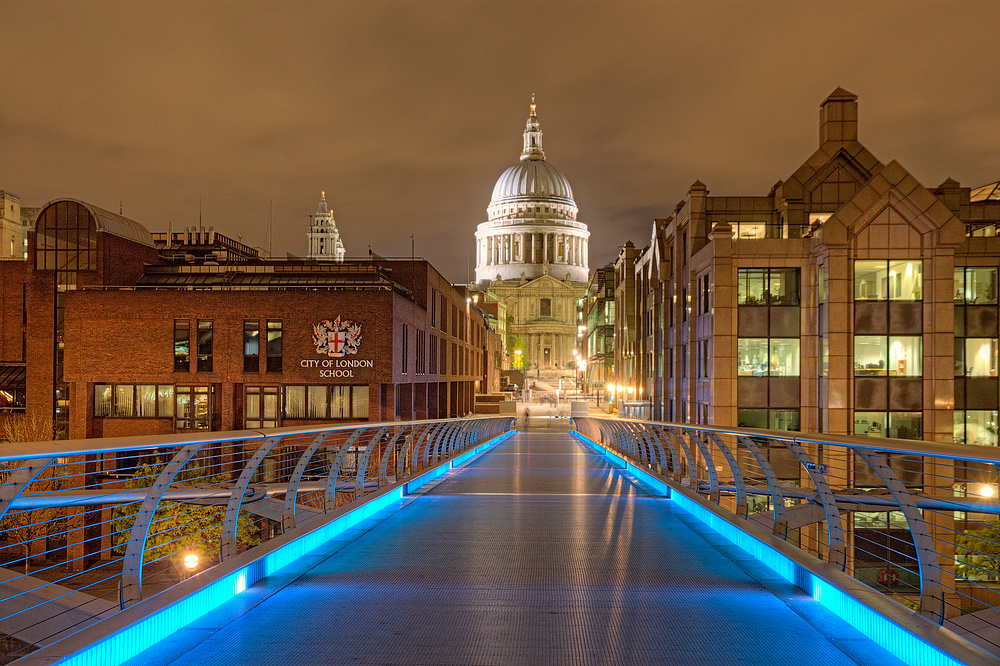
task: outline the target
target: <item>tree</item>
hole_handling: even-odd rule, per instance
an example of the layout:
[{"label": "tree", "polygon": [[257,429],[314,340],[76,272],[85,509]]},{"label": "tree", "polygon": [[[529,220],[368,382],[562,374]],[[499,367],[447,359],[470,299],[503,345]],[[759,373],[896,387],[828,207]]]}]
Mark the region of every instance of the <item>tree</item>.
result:
[{"label": "tree", "polygon": [[969,579],[983,578],[983,572],[1000,577],[1000,521],[986,521],[983,528],[967,530],[956,537],[956,574]]},{"label": "tree", "polygon": [[516,370],[523,370],[529,366],[527,355],[527,350],[526,345],[522,337],[518,335],[508,335],[509,340],[508,345],[509,355],[511,363],[511,367]]},{"label": "tree", "polygon": [[[226,510],[226,504],[201,505],[184,502],[161,501],[154,514],[148,530],[144,559],[146,563],[168,558],[178,570],[185,555],[197,554],[203,569],[219,562],[218,542]],[[123,556],[141,501],[116,506],[112,512],[115,552]],[[158,461],[155,465],[140,465],[131,479],[125,482],[125,488],[138,489],[149,488],[165,465]],[[255,532],[253,516],[241,513],[237,528],[237,547],[242,550],[261,544]],[[216,487],[227,480],[223,476],[205,477],[199,469],[178,474],[178,481],[197,479],[199,487]]]},{"label": "tree", "polygon": [[[23,565],[25,575],[29,572],[30,561],[33,548],[32,544],[48,536],[54,528],[57,532],[64,526],[64,521],[59,520],[58,509],[50,508],[25,511],[9,511],[0,522],[0,530],[6,535],[9,546],[17,546],[23,550]],[[54,431],[52,419],[34,412],[25,414],[12,414],[3,420],[0,430],[3,439],[10,443],[17,443],[52,440]],[[50,492],[61,489],[64,480],[55,478],[55,469],[50,466],[29,484],[29,494],[37,494]],[[5,482],[12,472],[2,472],[0,476],[0,483]]]}]

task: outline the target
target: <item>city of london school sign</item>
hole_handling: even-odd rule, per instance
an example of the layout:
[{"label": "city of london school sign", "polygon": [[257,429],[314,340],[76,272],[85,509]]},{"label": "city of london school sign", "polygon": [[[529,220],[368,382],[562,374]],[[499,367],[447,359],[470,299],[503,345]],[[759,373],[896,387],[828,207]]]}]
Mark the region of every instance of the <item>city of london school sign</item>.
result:
[{"label": "city of london school sign", "polygon": [[361,325],[348,319],[344,320],[338,315],[334,321],[324,320],[313,326],[313,339],[317,355],[331,357],[319,359],[303,359],[299,364],[304,368],[318,368],[320,378],[354,378],[354,368],[374,369],[374,361],[369,359],[348,358],[357,354],[362,340]]}]

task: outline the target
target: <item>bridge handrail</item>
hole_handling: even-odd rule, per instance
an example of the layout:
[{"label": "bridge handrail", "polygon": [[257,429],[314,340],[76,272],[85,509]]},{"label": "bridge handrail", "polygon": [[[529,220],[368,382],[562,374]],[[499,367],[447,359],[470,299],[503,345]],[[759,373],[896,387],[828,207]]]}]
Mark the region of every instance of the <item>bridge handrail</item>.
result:
[{"label": "bridge handrail", "polygon": [[659,422],[580,415],[572,420],[577,431],[659,476],[669,485],[686,487],[753,526],[773,534],[825,562],[833,564],[856,579],[935,622],[956,631],[990,652],[1000,654],[1000,511],[1000,451],[968,445]]},{"label": "bridge handrail", "polygon": [[298,528],[368,494],[400,484],[511,429],[513,417],[486,417],[371,423],[5,444],[0,449],[0,610],[0,661],[6,662],[89,626],[220,562]]}]

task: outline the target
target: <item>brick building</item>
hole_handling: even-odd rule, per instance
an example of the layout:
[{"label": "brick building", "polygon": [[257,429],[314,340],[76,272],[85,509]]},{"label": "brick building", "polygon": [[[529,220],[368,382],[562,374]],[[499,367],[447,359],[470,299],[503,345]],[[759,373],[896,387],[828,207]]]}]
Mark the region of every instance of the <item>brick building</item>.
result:
[{"label": "brick building", "polygon": [[266,261],[254,250],[210,230],[194,229],[155,235],[133,220],[76,200],[59,199],[41,208],[29,240],[29,260],[0,262],[0,395],[8,395],[6,409],[53,415],[59,436],[73,438],[288,426],[330,422],[405,420],[463,415],[473,411],[475,395],[483,381],[484,319],[463,290],[452,286],[426,261],[373,259],[338,262],[308,260]]}]

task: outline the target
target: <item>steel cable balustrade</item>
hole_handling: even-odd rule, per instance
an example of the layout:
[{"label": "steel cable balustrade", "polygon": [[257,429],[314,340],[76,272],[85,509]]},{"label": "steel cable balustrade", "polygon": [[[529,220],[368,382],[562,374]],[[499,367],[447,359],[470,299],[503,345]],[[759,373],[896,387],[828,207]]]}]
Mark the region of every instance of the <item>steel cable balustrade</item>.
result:
[{"label": "steel cable balustrade", "polygon": [[445,420],[190,434],[11,444],[0,452],[0,663],[5,663],[114,614],[193,575],[282,534],[307,526],[309,522],[374,492],[399,485],[511,429],[513,418],[488,417]]},{"label": "steel cable balustrade", "polygon": [[791,544],[927,618],[954,631],[996,655],[1000,650],[1000,451],[985,447],[927,442],[657,423],[594,417],[574,417],[576,431],[645,469]]}]

